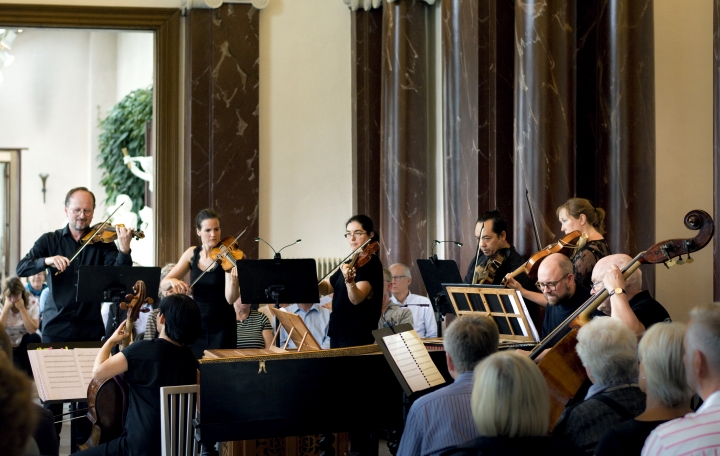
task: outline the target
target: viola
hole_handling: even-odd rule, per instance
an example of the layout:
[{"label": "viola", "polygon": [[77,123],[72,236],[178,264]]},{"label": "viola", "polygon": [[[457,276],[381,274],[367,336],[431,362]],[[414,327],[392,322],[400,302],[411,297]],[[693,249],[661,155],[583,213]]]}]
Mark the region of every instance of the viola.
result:
[{"label": "viola", "polygon": [[495,274],[502,264],[506,257],[502,253],[498,251],[491,257],[486,262],[485,266],[479,265],[476,266],[472,284],[492,284],[495,278]]},{"label": "viola", "polygon": [[[551,412],[550,425],[554,426],[569,400],[573,398],[586,379],[586,372],[575,350],[577,330],[589,321],[593,312],[609,295],[607,289],[592,296],[535,347],[529,355],[531,359],[535,359],[545,350],[556,335],[569,327],[574,328],[551,348],[538,365],[546,380],[550,391]],[[690,253],[703,249],[712,239],[714,232],[714,223],[710,215],[701,210],[693,210],[686,215],[684,221],[686,228],[700,232],[694,238],[665,240],[654,245],[645,251],[640,253],[622,271],[625,280],[643,264],[654,264],[663,263],[667,266],[674,263],[673,258],[684,255],[691,259]]]},{"label": "viola", "polygon": [[210,250],[209,255],[212,260],[219,263],[225,271],[230,271],[232,268],[237,266],[237,260],[243,259],[245,255],[239,248],[235,238],[231,236],[221,240],[219,244]]},{"label": "viola", "polygon": [[530,278],[536,278],[539,267],[542,261],[550,255],[556,253],[560,253],[569,257],[579,248],[583,246],[586,241],[581,232],[576,230],[570,233],[556,243],[550,245],[532,255],[528,261],[514,271],[506,275],[501,284],[506,285],[507,280],[525,272]]},{"label": "viola", "polygon": [[[103,243],[109,243],[117,240],[117,232],[116,227],[124,227],[124,225],[120,224],[114,226],[101,223],[91,227],[89,232],[84,235],[81,239],[81,243],[84,245],[88,243],[92,244],[100,242]],[[144,238],[144,233],[140,230],[130,230],[132,236],[137,240]]]}]

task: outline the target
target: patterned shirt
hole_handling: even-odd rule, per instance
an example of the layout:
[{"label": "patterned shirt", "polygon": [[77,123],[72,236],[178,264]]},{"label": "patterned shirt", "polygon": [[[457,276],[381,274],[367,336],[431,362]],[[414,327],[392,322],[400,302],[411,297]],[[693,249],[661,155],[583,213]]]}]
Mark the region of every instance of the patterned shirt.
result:
[{"label": "patterned shirt", "polygon": [[272,326],[266,315],[255,310],[250,310],[249,316],[244,321],[236,320],[236,325],[237,341],[236,348],[240,349],[259,348],[265,348],[265,342],[262,333],[265,329],[272,331]]},{"label": "patterned shirt", "polygon": [[573,265],[573,269],[576,282],[581,284],[590,290],[592,279],[591,278],[593,269],[597,261],[611,253],[608,244],[604,239],[589,241],[581,248],[574,253],[571,259]]}]

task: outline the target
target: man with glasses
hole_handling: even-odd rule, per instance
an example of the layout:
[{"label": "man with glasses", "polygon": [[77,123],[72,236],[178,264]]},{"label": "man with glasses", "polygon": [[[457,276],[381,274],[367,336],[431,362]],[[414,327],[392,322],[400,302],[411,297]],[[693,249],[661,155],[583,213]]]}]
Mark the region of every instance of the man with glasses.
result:
[{"label": "man with glasses", "polygon": [[437,325],[429,298],[413,294],[409,290],[409,286],[412,282],[411,271],[407,266],[401,263],[395,263],[388,268],[392,276],[391,299],[394,303],[408,309],[412,312],[413,324],[415,330],[421,338],[426,338],[437,337]]},{"label": "man with glasses", "polygon": [[604,289],[608,290],[610,296],[599,306],[593,317],[607,315],[620,320],[638,336],[642,335],[650,326],[656,323],[671,320],[667,311],[660,303],[653,299],[649,292],[642,290],[642,271],[638,269],[626,279],[623,278],[621,270],[632,262],[632,258],[624,254],[617,254],[607,256],[598,261],[592,272],[592,294],[597,294]]}]

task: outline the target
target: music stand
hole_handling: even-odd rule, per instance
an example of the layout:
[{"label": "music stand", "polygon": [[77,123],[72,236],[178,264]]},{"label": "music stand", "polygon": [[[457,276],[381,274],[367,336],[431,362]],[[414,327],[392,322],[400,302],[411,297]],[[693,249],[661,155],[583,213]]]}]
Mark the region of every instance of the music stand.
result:
[{"label": "music stand", "polygon": [[434,257],[430,259],[419,259],[416,261],[424,284],[432,303],[438,329],[437,334],[441,336],[442,322],[442,315],[439,302],[443,297],[444,292],[442,284],[447,283],[459,283],[463,281],[457,264],[454,260],[439,260]]},{"label": "music stand", "polygon": [[[297,352],[301,352],[304,347],[309,351],[313,351],[322,350],[322,348],[305,324],[301,316],[286,312],[283,309],[271,308],[272,313],[286,331],[288,335],[285,345],[282,349],[286,349],[291,339],[295,345]],[[279,341],[280,330],[278,325],[275,336]]]},{"label": "music stand", "polygon": [[153,299],[153,302],[158,302],[158,296],[161,267],[139,267],[125,266],[103,267],[85,265],[78,268],[78,277],[76,298],[77,302],[112,302],[116,309],[113,319],[113,326],[116,330],[119,324],[118,317],[120,313],[119,304],[127,294],[133,294],[132,288],[139,279],[145,283],[147,297]]}]

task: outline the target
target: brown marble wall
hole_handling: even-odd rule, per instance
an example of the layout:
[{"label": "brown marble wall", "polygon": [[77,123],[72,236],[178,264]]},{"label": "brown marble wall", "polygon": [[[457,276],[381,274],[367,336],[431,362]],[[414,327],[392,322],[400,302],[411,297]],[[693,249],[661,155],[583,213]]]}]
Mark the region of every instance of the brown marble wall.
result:
[{"label": "brown marble wall", "polygon": [[[215,10],[195,9],[189,11],[186,30],[187,55],[186,60],[187,85],[186,90],[186,153],[185,210],[188,215],[188,223],[194,225],[194,217],[202,208],[211,207],[222,215],[223,236],[234,236],[246,229],[238,239],[240,247],[249,257],[257,257],[257,243],[252,241],[258,234],[258,198],[259,194],[258,175],[259,124],[258,113],[259,91],[259,71],[258,10],[249,5],[239,4],[226,4]],[[185,239],[187,246],[198,243],[193,229]]]},{"label": "brown marble wall", "polygon": [[541,246],[556,240],[559,231],[555,209],[574,193],[575,180],[574,165],[574,137],[575,133],[573,60],[575,47],[574,2],[569,0],[550,2],[531,0],[517,4],[515,22],[515,133],[516,143],[514,185],[514,243],[520,253],[528,255],[537,250],[531,213],[526,197],[527,191],[535,215]]},{"label": "brown marble wall", "polygon": [[424,292],[415,260],[428,256],[427,191],[428,134],[432,129],[428,108],[428,64],[427,47],[428,6],[422,0],[399,0],[383,5],[382,91],[381,134],[381,190],[379,231],[381,235],[381,258],[384,265],[401,262],[410,266],[416,279],[412,287],[414,292]]},{"label": "brown marble wall", "polygon": [[380,125],[381,111],[381,64],[382,42],[382,8],[367,11],[359,10],[351,13],[352,39],[352,58],[353,130],[354,186],[356,197],[354,212],[367,215],[377,224],[380,219],[380,197],[381,129]]}]

